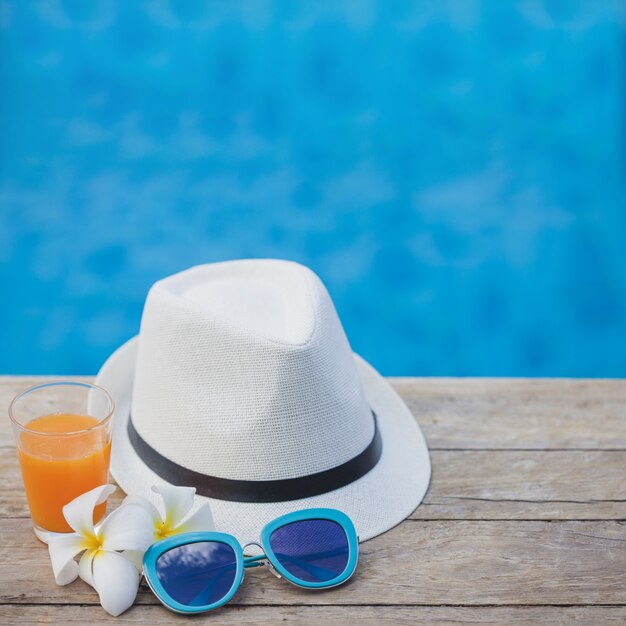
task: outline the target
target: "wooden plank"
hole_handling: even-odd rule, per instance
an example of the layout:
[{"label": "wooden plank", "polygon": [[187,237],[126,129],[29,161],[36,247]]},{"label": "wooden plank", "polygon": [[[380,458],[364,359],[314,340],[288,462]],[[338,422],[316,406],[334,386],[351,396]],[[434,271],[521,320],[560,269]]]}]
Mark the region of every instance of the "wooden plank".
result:
[{"label": "wooden plank", "polygon": [[[626,451],[432,451],[433,479],[425,500],[411,517],[418,519],[626,519]],[[28,511],[15,450],[8,448],[0,449],[0,517],[28,517]],[[120,489],[111,499],[111,507],[117,506],[123,497]]]},{"label": "wooden plank", "polygon": [[[626,381],[610,380],[479,379],[410,378],[411,379],[389,379],[408,404],[422,427],[431,449],[626,449]],[[20,390],[43,379],[43,377],[0,377],[0,413],[4,414],[12,397]],[[11,446],[12,442],[9,419],[0,419],[0,446]]]},{"label": "wooden plank", "polygon": [[[519,626],[542,624],[565,626],[572,624],[592,624],[599,626],[610,624],[624,624],[626,620],[626,607],[456,607],[358,606],[354,607],[324,606],[293,607],[289,606],[255,607],[228,606],[208,614],[194,617],[193,624],[258,626],[258,624],[295,623],[306,626],[358,624],[364,626],[378,626],[382,624],[394,624],[412,626],[418,623],[452,626],[462,624],[514,625]],[[174,623],[189,623],[189,617],[173,614],[158,606],[133,607],[117,619],[108,615],[98,606],[39,606],[5,605],[0,607],[0,622],[6,626],[29,624],[55,624],[80,625],[98,623],[148,625]]]},{"label": "wooden plank", "polygon": [[431,449],[565,449],[626,449],[626,380],[519,379],[395,378],[390,381],[406,402],[421,425]]},{"label": "wooden plank", "polygon": [[[625,623],[626,614],[626,381],[426,379],[393,379],[393,383],[416,415],[432,448],[433,480],[427,498],[410,520],[362,546],[359,571],[349,586],[319,594],[306,593],[274,578],[266,571],[251,571],[231,606],[200,619],[219,624],[286,621],[302,623],[435,623],[450,624],[473,623],[518,624]],[[8,419],[0,419],[0,519],[0,533],[0,623],[105,623],[112,620],[97,605],[96,593],[80,581],[63,588],[54,584],[45,547],[35,540],[26,522],[27,512]],[[138,605],[116,623],[168,623],[180,619],[161,608],[148,589],[140,590]],[[0,377],[0,409],[4,414],[12,396],[27,385],[42,381],[43,377]],[[112,498],[112,507],[121,501],[121,492]]]},{"label": "wooden plank", "polygon": [[[360,605],[364,604],[391,605],[521,605],[554,604],[577,605],[626,605],[626,523],[621,522],[425,521],[407,521],[379,537],[362,544],[359,569],[348,585],[321,593],[311,593],[278,580],[263,568],[248,573],[244,584],[234,599],[234,605]],[[80,580],[67,587],[55,586],[46,550],[36,539],[23,520],[0,520],[0,603],[53,604],[63,603],[92,604],[97,601],[93,590]],[[138,596],[138,604],[153,604],[158,601],[145,588]]]},{"label": "wooden plank", "polygon": [[423,503],[411,516],[415,519],[551,519],[555,520],[578,519],[626,519],[626,451],[435,451],[431,453],[433,474],[429,491]]}]

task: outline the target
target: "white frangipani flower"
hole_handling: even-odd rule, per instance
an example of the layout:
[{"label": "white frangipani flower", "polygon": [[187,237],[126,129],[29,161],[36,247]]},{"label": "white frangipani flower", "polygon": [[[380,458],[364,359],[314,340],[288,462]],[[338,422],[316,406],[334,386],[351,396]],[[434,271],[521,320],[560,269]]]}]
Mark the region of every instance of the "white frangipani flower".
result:
[{"label": "white frangipani flower", "polygon": [[[131,503],[121,506],[95,528],[93,522],[93,511],[97,505],[103,503],[116,488],[112,485],[102,485],[78,497],[63,508],[64,517],[75,532],[49,535],[48,546],[56,582],[60,585],[67,585],[79,576],[98,592],[102,607],[113,616],[119,615],[133,604],[139,586],[139,576],[134,564],[117,551],[128,550],[143,554],[153,541],[153,524],[144,507]],[[76,564],[75,557],[82,552],[81,560]]]},{"label": "white frangipani flower", "polygon": [[208,501],[201,505],[195,512],[190,515],[194,502],[195,488],[161,484],[152,486],[152,491],[160,495],[163,504],[161,513],[154,504],[145,498],[131,495],[126,497],[122,505],[135,504],[141,506],[151,516],[154,534],[153,539],[157,541],[181,533],[199,531],[212,531],[215,527]]}]

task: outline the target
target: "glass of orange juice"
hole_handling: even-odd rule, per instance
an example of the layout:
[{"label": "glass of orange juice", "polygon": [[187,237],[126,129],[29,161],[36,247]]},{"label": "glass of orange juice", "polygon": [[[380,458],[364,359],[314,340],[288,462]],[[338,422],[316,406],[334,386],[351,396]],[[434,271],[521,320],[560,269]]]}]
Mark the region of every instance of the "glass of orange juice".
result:
[{"label": "glass of orange juice", "polygon": [[[62,513],[63,506],[80,495],[100,485],[108,483],[114,403],[108,392],[102,388],[85,382],[57,381],[36,385],[18,394],[13,400],[9,408],[25,490],[36,535],[41,536],[40,531],[72,532]],[[94,524],[104,516],[106,504],[102,503],[94,510]]]}]

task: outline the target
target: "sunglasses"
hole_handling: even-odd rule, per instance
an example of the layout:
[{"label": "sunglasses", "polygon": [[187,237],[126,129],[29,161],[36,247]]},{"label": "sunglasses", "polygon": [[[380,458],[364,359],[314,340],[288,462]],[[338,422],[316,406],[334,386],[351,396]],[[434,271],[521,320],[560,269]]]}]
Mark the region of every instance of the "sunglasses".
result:
[{"label": "sunglasses", "polygon": [[[358,537],[351,519],[343,511],[321,508],[293,512],[280,517],[266,525],[261,532],[260,543],[251,542],[242,547],[233,535],[216,532],[195,532],[179,534],[153,544],[144,554],[143,571],[150,588],[165,607],[175,612],[189,614],[205,612],[222,606],[232,598],[242,582],[245,569],[266,565],[274,575],[302,588],[315,589],[329,588],[345,583],[355,571],[358,558]],[[262,548],[263,554],[256,556],[244,556],[243,550],[252,545]]]}]

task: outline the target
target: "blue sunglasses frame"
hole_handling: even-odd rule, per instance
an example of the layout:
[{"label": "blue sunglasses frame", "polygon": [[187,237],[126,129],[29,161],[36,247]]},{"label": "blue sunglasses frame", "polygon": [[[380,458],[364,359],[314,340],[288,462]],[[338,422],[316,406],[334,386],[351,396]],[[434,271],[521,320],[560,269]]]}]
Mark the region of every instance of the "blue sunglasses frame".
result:
[{"label": "blue sunglasses frame", "polygon": [[[207,612],[222,606],[232,599],[243,581],[245,569],[266,565],[276,575],[301,588],[314,589],[326,589],[343,584],[354,574],[358,560],[358,536],[351,520],[346,514],[336,509],[317,508],[296,511],[284,515],[268,523],[261,532],[260,543],[251,542],[242,547],[234,536],[224,533],[211,531],[183,533],[158,541],[148,548],[143,559],[143,572],[147,582],[153,592],[165,607],[177,613],[192,614]],[[232,548],[236,558],[236,570],[233,584],[227,593],[219,600],[210,604],[198,606],[190,606],[179,603],[170,596],[161,583],[157,574],[156,564],[159,557],[169,550],[184,545],[207,541],[221,542]],[[348,561],[343,572],[328,581],[318,582],[310,582],[299,579],[289,572],[278,560],[270,545],[270,538],[277,529],[295,522],[318,519],[333,521],[342,527],[346,535],[348,543]],[[251,545],[259,546],[264,553],[257,556],[244,557],[243,549]]]}]

